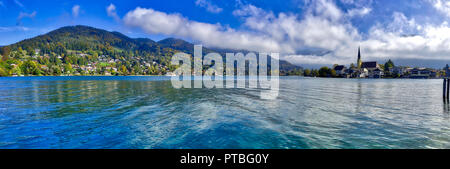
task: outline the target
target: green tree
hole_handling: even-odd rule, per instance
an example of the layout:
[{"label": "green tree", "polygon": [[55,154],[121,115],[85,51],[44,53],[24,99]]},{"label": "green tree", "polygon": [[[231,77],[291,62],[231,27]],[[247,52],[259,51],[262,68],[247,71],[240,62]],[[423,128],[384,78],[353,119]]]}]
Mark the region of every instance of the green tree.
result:
[{"label": "green tree", "polygon": [[11,52],[11,50],[9,46],[4,46],[6,47],[1,48],[1,52],[0,52],[3,57],[2,58],[3,61],[8,60],[9,56]]},{"label": "green tree", "polygon": [[36,55],[34,49],[29,46],[27,48],[27,54],[30,56],[35,56]]},{"label": "green tree", "polygon": [[316,69],[314,69],[311,74],[312,77],[318,77],[319,75],[319,71]]},{"label": "green tree", "polygon": [[133,66],[133,69],[134,73],[140,75],[138,74],[142,74],[142,70],[140,66],[138,65],[140,64],[135,64],[137,65]]},{"label": "green tree", "polygon": [[9,76],[10,76],[9,71],[1,67],[0,68],[0,77]]},{"label": "green tree", "polygon": [[21,46],[20,48],[19,46],[18,51],[20,54],[23,54],[23,50]]},{"label": "green tree", "polygon": [[11,70],[13,74],[20,75],[22,75],[23,74],[20,67],[16,66],[18,67],[16,67]]},{"label": "green tree", "polygon": [[319,70],[319,76],[322,77],[329,77],[331,73],[330,74],[331,71],[328,67],[324,66],[323,68],[322,66]]},{"label": "green tree", "polygon": [[24,75],[41,75],[41,72],[39,68],[38,63],[37,63],[34,61],[29,60],[24,62],[20,65],[21,70]]},{"label": "green tree", "polygon": [[304,72],[304,76],[311,76],[311,70],[309,69],[305,69]]},{"label": "green tree", "polygon": [[53,75],[58,76],[62,74],[61,69],[59,66],[55,65],[54,64],[51,68],[52,72]]},{"label": "green tree", "polygon": [[64,70],[66,74],[71,74],[73,71],[72,65],[69,63],[64,66]]},{"label": "green tree", "polygon": [[392,60],[389,59],[384,65],[384,69],[385,71],[389,71],[389,69],[395,67],[395,66]]},{"label": "green tree", "polygon": [[330,71],[330,76],[333,77],[337,77],[337,74],[335,70],[333,69],[329,69]]},{"label": "green tree", "polygon": [[128,71],[126,67],[124,66],[126,65],[122,65],[120,68],[120,73],[121,71],[122,75],[127,75],[128,73]]},{"label": "green tree", "polygon": [[395,66],[393,62],[389,59],[384,65],[380,65],[380,66],[384,71],[385,77],[392,77],[396,78],[396,75],[393,75],[391,71],[390,73],[390,69],[394,67]]}]

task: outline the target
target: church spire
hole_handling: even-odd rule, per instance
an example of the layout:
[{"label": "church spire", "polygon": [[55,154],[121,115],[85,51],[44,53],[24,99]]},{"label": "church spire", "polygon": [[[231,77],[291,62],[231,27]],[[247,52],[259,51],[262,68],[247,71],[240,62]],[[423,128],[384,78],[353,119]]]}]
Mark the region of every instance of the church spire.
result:
[{"label": "church spire", "polygon": [[360,45],[358,48],[358,60],[362,59],[361,58],[360,51]]},{"label": "church spire", "polygon": [[361,55],[360,50],[360,45],[358,48],[358,56],[357,65],[358,69],[360,69],[362,65]]}]

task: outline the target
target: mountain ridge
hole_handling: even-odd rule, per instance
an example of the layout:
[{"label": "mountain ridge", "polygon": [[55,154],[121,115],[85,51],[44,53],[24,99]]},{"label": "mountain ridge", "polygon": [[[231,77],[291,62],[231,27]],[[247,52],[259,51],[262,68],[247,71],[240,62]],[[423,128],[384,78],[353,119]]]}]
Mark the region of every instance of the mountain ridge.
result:
[{"label": "mountain ridge", "polygon": [[[29,60],[28,58],[35,55],[42,56],[52,61],[53,65],[58,65],[61,67],[68,63],[73,64],[77,67],[87,65],[85,63],[106,61],[121,62],[117,64],[108,64],[108,67],[115,67],[119,72],[119,68],[128,73],[153,74],[156,72],[165,73],[172,70],[176,67],[170,65],[170,58],[177,52],[184,52],[189,54],[193,54],[194,44],[178,38],[168,38],[157,41],[147,38],[131,38],[117,31],[109,31],[93,27],[80,25],[74,26],[67,26],[56,29],[45,34],[23,40],[19,42],[1,47],[2,55],[8,50],[12,51],[8,55],[20,61]],[[284,71],[299,70],[303,68],[292,64],[286,61],[280,60],[280,70]],[[223,54],[227,51],[240,51],[247,54],[249,51],[228,49],[211,49],[204,47],[202,52],[207,53],[215,52]],[[53,66],[45,61],[40,62],[41,57],[36,57],[35,61],[42,65]],[[149,63],[158,64],[154,71],[147,70]],[[56,61],[53,57],[59,58],[63,62]],[[120,67],[125,64],[125,68]],[[85,57],[86,55],[93,57]],[[64,72],[64,68],[60,69]],[[100,60],[96,61],[97,57]],[[143,68],[138,68],[144,66]]]}]

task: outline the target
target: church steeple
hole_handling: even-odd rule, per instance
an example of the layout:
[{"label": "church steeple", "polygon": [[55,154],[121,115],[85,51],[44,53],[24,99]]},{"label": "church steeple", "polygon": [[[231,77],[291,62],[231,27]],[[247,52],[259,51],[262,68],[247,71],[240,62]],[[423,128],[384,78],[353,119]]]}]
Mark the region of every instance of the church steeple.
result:
[{"label": "church steeple", "polygon": [[361,55],[360,51],[360,47],[358,47],[358,56],[357,65],[358,69],[360,69],[362,65]]}]

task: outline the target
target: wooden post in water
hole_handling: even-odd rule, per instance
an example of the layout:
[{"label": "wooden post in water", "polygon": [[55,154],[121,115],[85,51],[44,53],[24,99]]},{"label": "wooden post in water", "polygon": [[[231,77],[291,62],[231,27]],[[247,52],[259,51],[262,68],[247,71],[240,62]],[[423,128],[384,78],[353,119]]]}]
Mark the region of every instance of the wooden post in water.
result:
[{"label": "wooden post in water", "polygon": [[443,99],[445,103],[446,99],[446,93],[447,86],[446,82],[447,84],[447,80],[445,77],[443,80]]},{"label": "wooden post in water", "polygon": [[448,96],[450,89],[449,91],[450,85],[450,78],[447,78],[447,93],[446,98],[447,100],[446,100],[448,104],[448,99],[449,97]]}]

